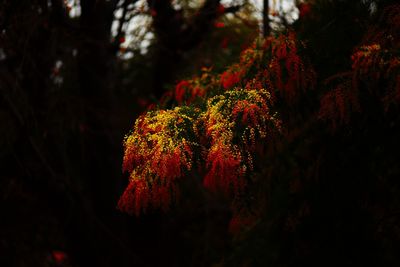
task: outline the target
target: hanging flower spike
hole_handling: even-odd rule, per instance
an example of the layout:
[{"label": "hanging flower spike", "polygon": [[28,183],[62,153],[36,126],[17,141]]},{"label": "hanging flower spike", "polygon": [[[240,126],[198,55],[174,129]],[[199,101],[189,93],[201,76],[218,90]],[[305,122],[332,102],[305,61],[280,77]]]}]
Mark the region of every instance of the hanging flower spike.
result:
[{"label": "hanging flower spike", "polygon": [[146,183],[143,179],[133,178],[135,179],[131,180],[128,186],[125,190],[118,203],[118,209],[129,214],[139,216],[141,212],[146,210],[149,204],[150,200],[150,192]]},{"label": "hanging flower spike", "polygon": [[225,72],[221,74],[220,80],[222,85],[224,89],[230,89],[234,86],[240,81],[241,77],[240,73],[238,72],[225,71]]},{"label": "hanging flower spike", "polygon": [[242,116],[242,121],[243,125],[248,125],[254,127],[258,125],[259,125],[259,120],[258,122],[259,115],[261,112],[261,108],[255,104],[254,103],[250,103],[246,100],[241,100],[236,103],[236,104],[232,112],[234,118],[236,119],[241,112]]},{"label": "hanging flower spike", "polygon": [[[211,144],[206,159],[206,164],[208,172],[204,180],[204,185],[213,190],[220,190],[226,193],[232,192],[237,195],[242,192],[246,184],[246,180],[247,170],[252,169],[254,165],[252,161],[256,140],[266,137],[266,132],[273,129],[267,128],[267,122],[271,122],[272,125],[278,125],[277,120],[271,115],[267,106],[270,96],[265,90],[238,90],[226,91],[223,95],[216,96],[208,100],[207,110],[203,116],[205,128],[205,134],[209,139]],[[239,136],[239,139],[234,139],[234,136]]]},{"label": "hanging flower spike", "polygon": [[176,187],[177,179],[184,177],[187,172],[191,170],[193,158],[192,145],[185,137],[193,135],[193,117],[188,116],[187,109],[177,107],[172,110],[166,110],[151,111],[141,116],[136,122],[132,133],[125,138],[124,145],[125,150],[123,166],[123,170],[129,172],[131,177],[131,182],[122,197],[119,203],[120,209],[136,215],[146,210],[149,205],[155,208],[161,208],[165,211],[178,195],[178,191]]},{"label": "hanging flower spike", "polygon": [[182,104],[185,98],[185,95],[187,91],[190,87],[191,86],[189,82],[185,80],[182,80],[176,85],[175,90],[175,100],[180,104]]},{"label": "hanging flower spike", "polygon": [[231,186],[235,187],[234,191],[236,192],[245,185],[239,183],[243,174],[241,166],[241,156],[239,152],[234,152],[234,150],[227,145],[222,143],[223,142],[218,142],[212,146],[208,154],[207,159],[207,167],[210,169],[204,179],[203,183],[205,187],[210,189],[214,191],[221,190],[227,194],[232,191]]},{"label": "hanging flower spike", "polygon": [[203,97],[205,94],[205,90],[203,89],[198,86],[194,87],[191,91],[191,97],[189,101],[191,104],[196,98]]},{"label": "hanging flower spike", "polygon": [[171,144],[170,150],[162,144],[157,144],[154,150],[153,158],[149,161],[151,162],[150,166],[152,170],[151,172],[155,173],[160,179],[167,180],[167,179],[172,180],[183,176],[183,169],[187,170],[191,170],[191,159],[193,155],[189,146],[185,139],[181,139],[181,144]]},{"label": "hanging flower spike", "polygon": [[[272,40],[267,42],[267,44],[271,43],[271,50],[272,54],[268,69],[265,73],[267,77],[265,79],[273,83],[272,87],[276,89],[280,96],[290,103],[294,103],[301,91],[314,88],[316,77],[315,72],[309,64],[305,64],[299,55],[297,47],[298,43],[296,36],[294,32],[290,32],[286,35],[282,35]],[[276,96],[273,92],[272,95]]]},{"label": "hanging flower spike", "polygon": [[321,99],[319,114],[319,118],[325,120],[330,121],[332,130],[336,130],[338,126],[348,124],[350,120],[351,114],[354,111],[360,111],[360,106],[358,98],[357,93],[352,86],[349,79],[338,84],[335,88],[324,95]]},{"label": "hanging flower spike", "polygon": [[152,206],[156,208],[161,208],[165,213],[169,209],[174,199],[179,199],[179,189],[175,183],[170,183],[166,185],[162,185],[155,183],[152,184],[151,193],[151,202]]},{"label": "hanging flower spike", "polygon": [[380,56],[381,46],[378,44],[371,44],[373,45],[360,46],[352,56],[351,58],[353,63],[352,65],[352,69],[360,73],[361,74],[366,74],[371,71],[371,67],[374,66],[378,67],[382,63],[381,60],[382,60]]}]

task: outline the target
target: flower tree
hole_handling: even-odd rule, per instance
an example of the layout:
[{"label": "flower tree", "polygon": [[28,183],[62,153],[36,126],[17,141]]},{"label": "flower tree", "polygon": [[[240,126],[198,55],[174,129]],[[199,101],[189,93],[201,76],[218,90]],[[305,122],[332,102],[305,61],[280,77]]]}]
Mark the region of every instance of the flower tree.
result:
[{"label": "flower tree", "polygon": [[[203,185],[210,190],[219,191],[231,196],[234,201],[240,198],[246,190],[247,185],[253,175],[254,165],[254,157],[258,157],[268,144],[283,133],[281,117],[275,103],[279,101],[294,101],[297,96],[313,88],[315,83],[315,74],[310,64],[303,60],[299,51],[304,45],[297,40],[293,31],[276,37],[270,37],[263,41],[258,41],[251,47],[243,51],[239,63],[231,66],[220,75],[213,75],[209,69],[203,69],[202,75],[189,80],[180,81],[176,86],[175,90],[164,96],[161,106],[148,111],[137,119],[134,128],[124,141],[125,152],[123,170],[130,173],[130,182],[119,202],[119,208],[123,211],[138,215],[150,208],[161,208],[165,210],[179,197],[179,182],[183,179],[191,179],[192,173],[197,172],[203,174]],[[239,212],[233,204],[233,213]],[[168,109],[167,104],[174,106]]]}]

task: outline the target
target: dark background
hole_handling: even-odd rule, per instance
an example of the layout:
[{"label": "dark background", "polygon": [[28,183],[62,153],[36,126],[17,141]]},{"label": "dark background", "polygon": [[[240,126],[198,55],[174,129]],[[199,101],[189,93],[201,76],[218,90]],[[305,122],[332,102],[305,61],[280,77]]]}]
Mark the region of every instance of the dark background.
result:
[{"label": "dark background", "polygon": [[[119,26],[113,36],[111,29],[115,10],[122,9],[125,15],[136,1],[81,0],[81,15],[74,18],[68,17],[68,9],[61,0],[2,0],[0,4],[0,217],[0,266],[212,266],[218,263],[230,266],[265,266],[266,262],[279,266],[399,266],[400,215],[399,204],[399,118],[397,108],[385,116],[375,109],[376,103],[370,102],[365,116],[354,125],[354,129],[334,137],[323,132],[312,142],[305,137],[287,153],[276,159],[276,172],[287,173],[294,168],[303,176],[319,151],[324,150],[320,174],[322,182],[311,186],[304,196],[286,196],[278,205],[277,210],[296,209],[305,197],[314,203],[314,212],[297,231],[289,233],[280,227],[286,215],[283,211],[273,218],[267,218],[246,237],[238,238],[227,232],[231,214],[229,202],[189,182],[184,187],[184,198],[170,212],[152,211],[137,218],[117,211],[116,204],[128,182],[121,170],[123,152],[122,141],[145,106],[156,101],[176,81],[199,71],[200,67],[213,65],[216,73],[237,59],[240,50],[258,34],[258,26],[250,15],[247,21],[235,20],[221,31],[214,23],[227,13],[233,14],[245,8],[241,3],[220,9],[220,0],[207,0],[198,8],[185,14],[165,0],[148,0],[148,16],[153,18],[149,29],[156,37],[145,54],[133,50],[134,58],[123,59],[125,30]],[[311,40],[311,59],[322,80],[351,66],[350,57],[353,47],[361,42],[367,28],[379,19],[379,15],[371,16],[371,7],[378,12],[393,1],[317,1],[316,15],[302,21],[302,17],[293,25],[303,38]],[[281,20],[283,28],[289,22]],[[225,48],[226,37],[230,46]]]}]

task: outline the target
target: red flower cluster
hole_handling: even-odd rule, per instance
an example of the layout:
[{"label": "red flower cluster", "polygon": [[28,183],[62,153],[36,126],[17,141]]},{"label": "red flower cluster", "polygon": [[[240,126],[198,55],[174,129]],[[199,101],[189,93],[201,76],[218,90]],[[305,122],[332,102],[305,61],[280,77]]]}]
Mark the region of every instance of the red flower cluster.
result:
[{"label": "red flower cluster", "polygon": [[230,89],[234,86],[240,82],[241,78],[241,74],[242,73],[238,72],[225,71],[225,72],[221,74],[220,80],[222,85],[224,89]]},{"label": "red flower cluster", "polygon": [[129,214],[134,214],[138,216],[142,210],[146,210],[149,204],[150,200],[150,191],[147,185],[145,180],[141,179],[135,179],[130,182],[128,186],[125,190],[118,203],[118,207],[120,210]]},{"label": "red flower cluster", "polygon": [[271,45],[272,53],[272,58],[269,66],[269,70],[266,70],[265,74],[267,75],[266,79],[272,83],[272,84],[277,90],[287,101],[294,102],[300,91],[303,91],[314,88],[316,77],[314,70],[303,62],[298,54],[297,47],[297,41],[295,33],[291,32],[287,35],[282,35],[273,40],[266,40],[266,46]]},{"label": "red flower cluster", "polygon": [[207,159],[207,167],[210,169],[204,179],[203,183],[205,187],[211,189],[215,191],[220,190],[227,194],[232,191],[230,186],[233,186],[233,191],[237,192],[244,187],[243,171],[241,168],[241,157],[239,152],[231,151],[233,149],[220,142],[213,146],[208,154]]},{"label": "red flower cluster", "polygon": [[118,207],[120,210],[129,214],[139,216],[143,212],[147,210],[150,205],[154,208],[160,208],[165,211],[167,211],[173,200],[172,195],[176,198],[178,197],[178,190],[175,184],[171,183],[160,185],[156,183],[148,184],[147,180],[141,179],[135,179],[130,182],[128,186],[125,190],[118,203]]},{"label": "red flower cluster", "polygon": [[[327,85],[338,80],[340,81],[321,98],[321,103],[319,113],[320,118],[330,122],[333,129],[336,129],[338,125],[349,123],[352,112],[360,112],[362,104],[360,94],[373,94],[381,98],[385,110],[388,110],[389,105],[400,101],[400,56],[398,56],[400,35],[400,6],[386,8],[384,17],[388,25],[393,26],[382,29],[373,27],[364,42],[367,43],[356,48],[351,58],[352,62],[352,70],[345,73],[335,75],[327,79]],[[364,87],[368,85],[369,90],[360,91],[360,88]],[[382,83],[386,81],[386,84]]]},{"label": "red flower cluster", "polygon": [[182,80],[176,85],[175,90],[175,100],[180,104],[183,102],[186,92],[191,86],[189,82],[185,80]]},{"label": "red flower cluster", "polygon": [[[125,149],[123,169],[130,173],[130,183],[119,201],[119,207],[122,211],[138,215],[151,207],[166,210],[178,196],[177,184],[180,178],[186,177],[194,163],[201,169],[205,167],[206,173],[202,181],[205,187],[215,191],[221,191],[239,200],[246,189],[250,173],[254,169],[253,158],[263,149],[255,145],[264,138],[281,132],[280,120],[270,109],[274,108],[272,98],[276,91],[282,97],[294,98],[299,91],[311,87],[313,70],[303,62],[297,52],[298,42],[293,33],[276,38],[268,38],[260,48],[257,43],[242,52],[239,64],[233,65],[220,75],[211,74],[211,69],[204,68],[200,77],[179,81],[167,97],[175,99],[177,106],[173,109],[149,111],[138,118],[132,133],[125,140]],[[232,228],[250,224],[242,213],[240,218],[236,216],[232,221]],[[208,103],[193,101],[203,95]],[[264,64],[266,59],[270,64]]]},{"label": "red flower cluster", "polygon": [[240,113],[242,116],[242,123],[245,125],[249,125],[253,127],[260,124],[259,118],[260,120],[262,112],[262,111],[260,107],[256,104],[254,103],[250,103],[246,100],[239,100],[233,109],[232,114],[234,119],[236,120]]},{"label": "red flower cluster", "polygon": [[324,95],[321,99],[321,103],[319,113],[319,118],[330,121],[332,129],[335,130],[339,124],[347,124],[350,120],[350,116],[352,111],[360,111],[360,105],[358,100],[357,91],[355,91],[351,84],[348,79],[348,81],[340,83],[335,89],[330,91]]},{"label": "red flower cluster", "polygon": [[167,111],[162,110],[158,111],[150,111],[138,118],[132,133],[126,137],[124,144],[125,150],[123,164],[123,170],[130,173],[131,182],[121,199],[119,203],[120,209],[130,213],[137,214],[147,209],[150,203],[152,207],[159,207],[166,209],[172,201],[173,197],[177,196],[176,184],[179,178],[185,176],[185,172],[191,170],[193,154],[191,145],[185,138],[185,133],[178,128],[189,123],[192,119],[180,108],[178,107],[173,110]]},{"label": "red flower cluster", "polygon": [[255,225],[256,221],[257,221],[257,217],[253,215],[234,214],[234,217],[230,220],[228,228],[230,233],[234,234],[238,234],[243,231],[243,230],[248,229]]},{"label": "red flower cluster", "polygon": [[174,95],[176,100],[178,104],[189,104],[193,102],[196,98],[204,96],[205,92],[203,89],[198,86],[196,86],[192,85],[192,83],[186,80],[182,80],[176,85],[175,89],[175,93]]},{"label": "red flower cluster", "polygon": [[[276,136],[282,137],[281,123],[283,118],[295,117],[286,121],[288,126],[285,145],[300,135],[297,133],[309,127],[298,127],[299,121],[304,123],[303,112],[298,116],[292,112],[299,109],[292,108],[303,96],[309,100],[320,100],[319,118],[328,121],[334,129],[350,120],[352,113],[361,110],[361,94],[372,93],[386,99],[400,101],[400,57],[398,57],[400,32],[390,29],[379,34],[382,40],[371,41],[355,50],[353,57],[353,68],[349,72],[336,74],[320,84],[324,92],[305,94],[316,85],[316,75],[308,61],[301,56],[299,47],[300,43],[293,32],[275,37],[268,37],[264,43],[256,43],[241,54],[240,63],[233,65],[220,75],[211,74],[211,69],[204,68],[201,76],[192,79],[180,81],[167,97],[175,100],[177,107],[170,109],[150,111],[138,118],[132,133],[124,141],[125,151],[123,169],[130,173],[130,182],[118,204],[122,211],[138,215],[150,207],[166,210],[179,195],[178,186],[179,179],[189,177],[194,165],[205,172],[202,184],[207,188],[224,192],[233,198],[232,204],[233,216],[229,227],[231,232],[236,233],[254,226],[260,213],[247,211],[248,198],[243,201],[250,184],[257,186],[259,181],[252,175],[258,163],[256,156],[260,153],[273,153],[283,147],[281,142]],[[386,18],[398,24],[394,29],[400,29],[400,13],[392,13]],[[293,194],[302,188],[297,180],[292,182],[290,189]],[[305,111],[313,115],[306,125],[314,125],[315,110],[311,108]],[[302,213],[291,217],[287,225],[296,228],[296,220]],[[309,8],[305,5],[302,16],[307,14]],[[266,169],[268,177],[276,174]],[[272,145],[268,147],[264,146],[265,141]],[[358,87],[369,89],[361,91]],[[304,214],[308,213],[305,207]]]}]

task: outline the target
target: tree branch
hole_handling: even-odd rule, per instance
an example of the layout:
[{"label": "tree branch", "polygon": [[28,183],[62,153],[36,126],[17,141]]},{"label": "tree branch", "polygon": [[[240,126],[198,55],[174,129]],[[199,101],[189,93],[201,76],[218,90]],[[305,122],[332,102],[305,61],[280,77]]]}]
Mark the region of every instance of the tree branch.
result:
[{"label": "tree branch", "polygon": [[188,50],[192,48],[198,44],[202,39],[203,35],[211,29],[214,24],[215,19],[220,15],[218,10],[220,6],[220,0],[206,0],[202,7],[199,10],[197,14],[194,18],[191,23],[188,24],[187,28],[182,31],[181,36],[181,48],[184,50]]}]

